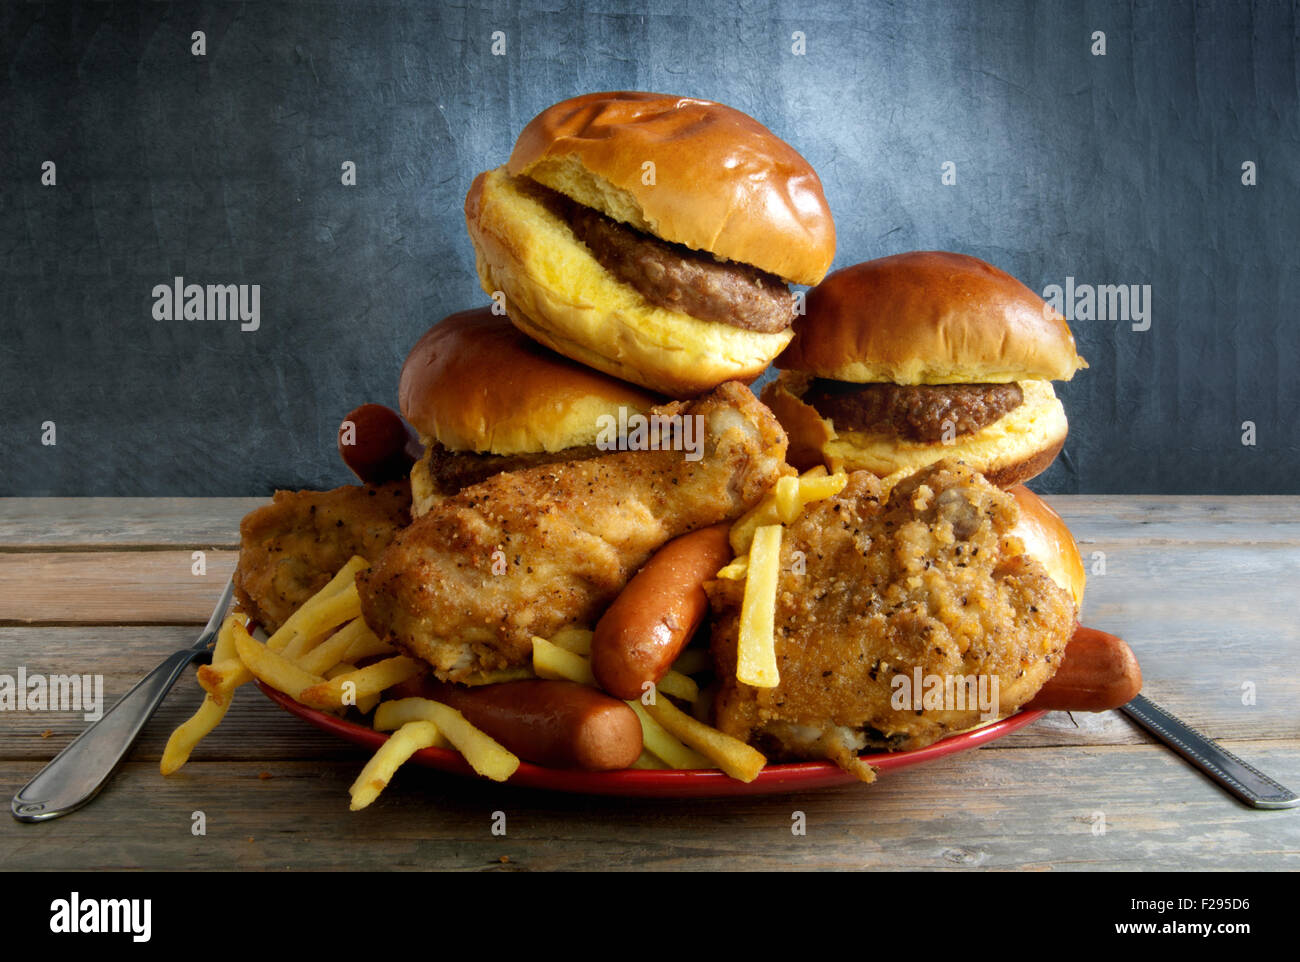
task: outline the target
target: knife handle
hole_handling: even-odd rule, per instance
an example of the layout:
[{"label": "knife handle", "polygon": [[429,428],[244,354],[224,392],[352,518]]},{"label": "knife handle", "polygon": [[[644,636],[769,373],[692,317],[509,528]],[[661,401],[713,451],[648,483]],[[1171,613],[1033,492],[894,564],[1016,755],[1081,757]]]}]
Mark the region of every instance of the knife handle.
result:
[{"label": "knife handle", "polygon": [[189,663],[210,653],[200,648],[177,651],[169,656],[130,690],[97,721],[79,735],[14,796],[11,805],[12,816],[20,821],[35,822],[55,818],[81,807],[93,799],[106,783],[135,742],[144,726]]},{"label": "knife handle", "polygon": [[1276,781],[1183,722],[1142,695],[1138,695],[1121,708],[1160,740],[1186,758],[1234,795],[1252,807],[1263,809],[1282,809],[1300,806],[1300,797]]}]

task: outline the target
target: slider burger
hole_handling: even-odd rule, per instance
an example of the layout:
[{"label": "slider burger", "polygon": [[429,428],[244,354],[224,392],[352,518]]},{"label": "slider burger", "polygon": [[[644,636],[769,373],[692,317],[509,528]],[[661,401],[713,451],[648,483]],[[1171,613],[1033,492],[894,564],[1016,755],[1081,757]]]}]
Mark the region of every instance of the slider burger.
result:
[{"label": "slider burger", "polygon": [[524,128],[506,165],[478,175],[467,194],[465,213],[482,287],[490,294],[503,293],[510,320],[531,337],[562,354],[614,376],[675,397],[695,396],[733,378],[751,382],[790,341],[795,302],[786,284],[816,284],[826,273],[834,256],[835,231],[819,178],[795,150],[747,115],[711,101],[640,92],[614,92],[580,96],[547,108]]},{"label": "slider burger", "polygon": [[433,327],[412,348],[399,377],[400,412],[419,434],[426,451],[411,469],[412,515],[422,517],[436,501],[501,472],[600,456],[601,425],[646,412],[663,399],[647,391],[585,367],[544,348],[517,331],[507,319],[484,308],[455,313]]},{"label": "slider burger", "polygon": [[790,462],[800,469],[824,462],[833,469],[866,470],[883,477],[898,471],[913,471],[944,458],[959,459],[980,471],[992,482],[1005,488],[1033,477],[1049,466],[1064,445],[1068,422],[1050,381],[1068,380],[1087,363],[1076,353],[1074,339],[1064,318],[1015,278],[976,258],[949,252],[910,252],[839,269],[808,294],[806,316],[796,319],[794,339],[775,362],[783,372],[763,390],[763,398],[790,435]]}]

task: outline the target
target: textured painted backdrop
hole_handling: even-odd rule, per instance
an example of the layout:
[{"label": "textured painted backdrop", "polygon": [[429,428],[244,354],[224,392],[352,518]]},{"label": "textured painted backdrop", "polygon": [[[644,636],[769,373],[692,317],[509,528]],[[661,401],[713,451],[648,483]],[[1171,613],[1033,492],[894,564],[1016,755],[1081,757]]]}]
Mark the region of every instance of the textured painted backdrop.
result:
[{"label": "textured painted backdrop", "polygon": [[[949,248],[989,259],[1039,290],[1054,282],[1151,285],[1151,329],[1135,333],[1127,321],[1076,321],[1074,331],[1091,368],[1059,388],[1073,425],[1064,455],[1035,485],[1046,492],[1300,493],[1297,240],[1300,236],[1300,88],[1296,4],[1061,3],[909,4],[750,3],[336,4],[5,5],[0,15],[0,495],[257,495],[279,487],[329,486],[349,479],[333,450],[343,413],[367,399],[394,404],[399,365],[420,332],[447,313],[480,303],[461,206],[472,175],[504,160],[522,124],[550,103],[588,90],[634,88],[715,98],[752,114],[797,147],[821,173],[839,230],[838,266],[911,248]],[[154,321],[152,289],[179,274],[192,283],[261,284],[261,329],[242,334],[234,322]],[[55,161],[57,186],[41,186],[43,162]],[[357,164],[357,186],[341,185],[343,162]],[[1242,185],[1243,162],[1256,163],[1258,186]],[[193,31],[206,33],[206,56],[191,54]],[[506,55],[492,55],[492,32],[505,31]],[[1243,421],[1256,424],[1256,445],[1242,445]],[[56,445],[41,444],[45,421],[56,422]],[[956,185],[940,183],[944,162],[955,164]],[[1093,55],[1094,31],[1105,32],[1106,55]],[[792,52],[795,31],[806,36],[806,54]]]}]

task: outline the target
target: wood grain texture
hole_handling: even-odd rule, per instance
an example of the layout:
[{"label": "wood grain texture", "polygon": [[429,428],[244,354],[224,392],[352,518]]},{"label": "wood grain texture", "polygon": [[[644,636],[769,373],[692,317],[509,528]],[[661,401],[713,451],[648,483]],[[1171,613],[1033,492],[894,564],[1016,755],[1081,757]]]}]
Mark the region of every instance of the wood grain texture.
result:
[{"label": "wood grain texture", "polygon": [[[347,811],[347,791],[356,767],[299,761],[197,763],[164,780],[151,762],[130,762],[92,807],[47,825],[0,821],[0,868],[7,870],[172,866],[192,870],[413,869],[545,871],[593,868],[654,871],[831,869],[1190,870],[1232,866],[1259,871],[1300,868],[1300,821],[1290,812],[1249,812],[1161,747],[1142,745],[1099,750],[1074,747],[980,750],[889,775],[870,786],[855,785],[779,797],[681,801],[580,798],[490,785],[420,769],[404,768],[378,802],[360,814]],[[1300,753],[1295,742],[1229,743],[1286,782],[1300,782]],[[19,785],[39,768],[34,762],[0,762],[0,781]],[[507,835],[494,838],[489,829],[495,812],[505,812]],[[207,835],[191,836],[192,814],[205,814]],[[808,820],[805,837],[790,832],[796,810]],[[1093,834],[1103,816],[1106,834]]]},{"label": "wood grain texture", "polygon": [[[360,815],[347,812],[347,789],[367,756],[283,712],[252,687],[239,691],[230,713],[181,773],[163,780],[156,765],[167,736],[200,702],[192,669],[172,692],[105,793],[84,811],[42,826],[0,821],[0,868],[194,867],[212,869],[381,869],[536,870],[605,867],[651,870],[825,868],[1099,870],[1300,867],[1300,812],[1255,812],[1236,802],[1118,713],[1055,714],[981,750],[884,776],[878,783],[775,798],[680,802],[582,798],[496,786],[422,770],[405,770],[376,806]],[[1091,566],[1093,551],[1104,553],[1105,573],[1089,577],[1084,621],[1127,638],[1139,655],[1149,696],[1285,784],[1300,785],[1300,680],[1297,676],[1300,545],[1298,498],[1050,498],[1072,527]],[[137,500],[84,499],[70,513],[62,502],[0,499],[0,619],[0,672],[100,673],[109,704],[169,652],[191,644],[235,560],[222,538],[259,499],[160,500],[156,517]],[[71,712],[0,712],[0,773],[14,791],[84,727],[82,715]],[[206,578],[191,575],[190,551],[210,543]],[[190,815],[200,809],[208,816],[208,835],[190,835]],[[508,836],[490,836],[491,812],[507,812]],[[808,815],[807,837],[789,833],[794,810]],[[1106,817],[1106,835],[1092,834],[1098,812]]]},{"label": "wood grain texture", "polygon": [[205,551],[206,574],[194,575],[191,551],[160,551],[68,552],[42,553],[0,552],[0,623],[205,623],[235,567],[238,552]]},{"label": "wood grain texture", "polygon": [[239,519],[269,499],[243,498],[0,498],[0,550],[29,549],[128,548],[170,546],[233,550],[239,547]]}]

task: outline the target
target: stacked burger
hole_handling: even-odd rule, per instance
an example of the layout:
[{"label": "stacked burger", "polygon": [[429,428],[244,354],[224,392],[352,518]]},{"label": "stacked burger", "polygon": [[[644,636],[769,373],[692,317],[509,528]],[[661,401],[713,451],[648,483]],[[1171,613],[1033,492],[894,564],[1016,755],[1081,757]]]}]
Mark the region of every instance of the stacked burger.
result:
[{"label": "stacked burger", "polygon": [[[1058,672],[1076,623],[1084,576],[1073,540],[1052,510],[1018,484],[1047,468],[1064,443],[1068,424],[1050,384],[1085,366],[1064,320],[1014,278],[972,257],[939,252],[901,254],[845,268],[826,278],[836,248],[833,221],[817,174],[795,150],[753,119],[720,103],[637,91],[580,96],[546,109],[524,128],[507,162],[474,178],[464,206],[479,279],[494,306],[455,314],[431,328],[412,349],[400,377],[401,412],[425,446],[410,472],[411,524],[363,547],[372,566],[356,576],[363,620],[380,638],[429,665],[431,696],[452,701],[484,730],[519,708],[493,737],[520,740],[541,764],[596,768],[651,767],[625,700],[659,684],[711,611],[712,682],[691,706],[695,717],[774,758],[827,758],[868,780],[862,750],[915,748],[983,720],[980,711],[900,708],[893,699],[896,678],[912,671],[995,675],[1005,696],[993,713],[1005,716],[1031,701]],[[526,688],[537,641],[591,628],[588,673],[611,696],[601,717],[619,717],[623,736],[607,741],[585,722],[591,691]],[[742,681],[750,543],[759,527],[779,528],[779,567],[769,571],[771,680]],[[572,721],[543,750],[522,717]],[[798,470],[823,492],[789,511]],[[749,386],[774,362],[783,372],[756,398]],[[622,427],[638,416],[660,426],[633,440]],[[329,575],[300,562],[303,589]],[[685,448],[690,418],[700,423],[694,458]],[[813,285],[803,310],[789,285]],[[492,695],[471,694],[488,679]],[[315,516],[315,501],[293,516]]]}]

